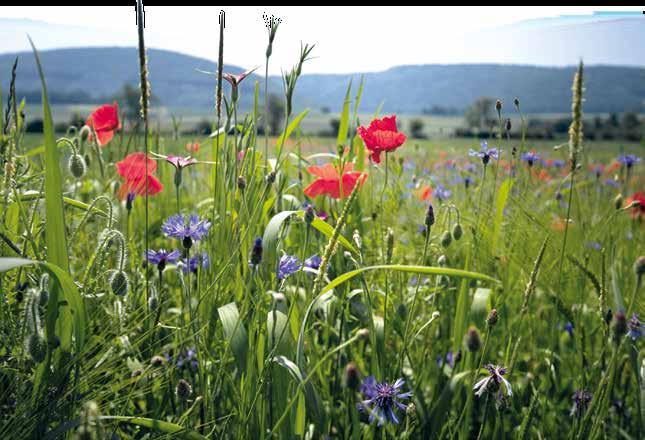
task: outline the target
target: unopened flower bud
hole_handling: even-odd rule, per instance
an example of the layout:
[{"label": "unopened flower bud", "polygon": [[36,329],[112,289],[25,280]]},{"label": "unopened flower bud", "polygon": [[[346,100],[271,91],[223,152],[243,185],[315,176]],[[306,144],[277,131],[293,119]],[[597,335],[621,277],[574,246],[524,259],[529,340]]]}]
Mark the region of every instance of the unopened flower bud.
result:
[{"label": "unopened flower bud", "polygon": [[520,102],[519,98],[515,97],[513,102],[514,102],[515,107],[519,107],[520,103]]},{"label": "unopened flower bud", "polygon": [[87,167],[85,161],[81,155],[77,154],[72,154],[69,159],[68,166],[70,172],[75,178],[79,179],[85,175]]},{"label": "unopened flower bud", "polygon": [[243,192],[246,187],[246,180],[244,176],[239,176],[237,180],[237,185],[239,190]]},{"label": "unopened flower bud", "polygon": [[439,256],[437,260],[437,264],[441,267],[445,267],[447,264],[447,257],[443,254]]},{"label": "unopened flower bud", "polygon": [[511,120],[510,118],[507,118],[505,122],[505,131],[510,132],[512,127]]},{"label": "unopened flower bud", "polygon": [[623,198],[622,194],[619,194],[615,197],[614,202],[616,211],[617,210],[621,208],[623,203]]},{"label": "unopened flower bud", "polygon": [[346,365],[344,377],[344,381],[343,385],[347,388],[353,390],[357,390],[360,385],[361,379],[360,373],[357,366],[354,362],[350,362]]},{"label": "unopened flower bud", "polygon": [[463,230],[460,224],[461,223],[457,223],[453,226],[452,233],[452,237],[457,241],[461,238],[463,234]]},{"label": "unopened flower bud", "polygon": [[392,228],[388,227],[386,235],[386,260],[387,264],[390,264],[392,260],[394,244],[394,232]]},{"label": "unopened flower bud", "polygon": [[444,231],[441,236],[440,242],[443,247],[446,248],[450,245],[452,241],[452,237],[449,231]]},{"label": "unopened flower bud", "polygon": [[115,272],[110,281],[111,290],[115,295],[119,296],[123,296],[127,294],[129,290],[129,280],[126,273],[121,270]]},{"label": "unopened flower bud", "polygon": [[181,400],[186,400],[191,396],[192,392],[192,387],[189,382],[181,378],[177,384],[175,392],[177,397]]},{"label": "unopened flower bud", "polygon": [[491,328],[495,326],[498,321],[498,313],[497,311],[494,307],[489,313],[486,319],[486,322],[489,328]]},{"label": "unopened flower bud", "polygon": [[316,216],[314,208],[310,205],[305,209],[304,218],[305,222],[309,225],[314,221]]},{"label": "unopened flower bud", "polygon": [[495,105],[495,107],[498,113],[501,112],[502,107],[502,103],[501,100],[497,99]]},{"label": "unopened flower bud", "polygon": [[35,333],[28,336],[26,344],[27,351],[30,356],[35,363],[41,363],[45,359],[46,351],[46,343],[44,338],[39,334]]},{"label": "unopened flower bud", "polygon": [[425,221],[425,225],[428,230],[429,230],[431,226],[435,224],[435,218],[433,206],[432,204],[429,204],[428,207],[426,214]]},{"label": "unopened flower bud", "polygon": [[363,339],[367,339],[369,336],[369,330],[366,328],[362,328],[358,330],[357,334],[359,338]]},{"label": "unopened flower bud", "polygon": [[275,171],[272,171],[266,175],[265,179],[267,183],[268,184],[272,184],[275,182],[276,176],[276,175]]},{"label": "unopened flower bud", "polygon": [[464,338],[464,343],[466,347],[470,352],[474,352],[478,351],[481,347],[481,340],[480,335],[478,331],[475,327],[470,327],[466,334]]},{"label": "unopened flower bud", "polygon": [[613,328],[615,339],[618,340],[627,333],[628,328],[627,325],[627,321],[625,313],[619,310],[614,317]]},{"label": "unopened flower bud", "polygon": [[645,274],[645,256],[641,256],[636,259],[636,260],[634,264],[634,271],[637,277],[640,278]]},{"label": "unopened flower bud", "polygon": [[163,365],[166,361],[167,360],[163,357],[158,355],[154,355],[156,356],[153,356],[150,363],[152,367],[159,367]]}]

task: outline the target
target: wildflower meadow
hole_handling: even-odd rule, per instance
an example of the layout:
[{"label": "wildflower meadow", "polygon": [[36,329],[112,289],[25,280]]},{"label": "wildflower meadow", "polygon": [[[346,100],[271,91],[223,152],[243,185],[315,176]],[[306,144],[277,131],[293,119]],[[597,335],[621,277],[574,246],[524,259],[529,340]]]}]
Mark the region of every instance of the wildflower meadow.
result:
[{"label": "wildflower meadow", "polygon": [[[335,138],[312,139],[299,129],[309,111],[295,111],[299,80],[317,47],[303,43],[292,68],[283,70],[281,95],[285,116],[278,136],[267,135],[269,81],[255,81],[251,109],[241,107],[242,85],[269,68],[274,46],[280,44],[281,19],[264,16],[266,55],[255,68],[238,75],[226,73],[227,45],[223,11],[216,32],[217,72],[212,72],[210,136],[173,138],[150,119],[155,72],[148,69],[142,11],[139,1],[138,55],[140,111],[136,128],[124,125],[121,101],[100,104],[61,136],[54,131],[47,81],[48,65],[39,61],[38,41],[31,42],[41,80],[43,133],[37,136],[25,134],[24,102],[13,87],[0,93],[0,151],[3,163],[0,187],[0,439],[209,439],[214,438],[399,439],[641,439],[645,434],[645,367],[644,352],[645,198],[642,147],[585,139],[586,68],[580,60],[570,88],[571,122],[567,138],[557,142],[527,140],[522,98],[493,104],[496,120],[490,136],[459,144],[413,139],[390,111],[361,117],[361,98],[370,81],[340,85],[346,91]],[[521,119],[520,137],[510,137],[511,117]]]}]

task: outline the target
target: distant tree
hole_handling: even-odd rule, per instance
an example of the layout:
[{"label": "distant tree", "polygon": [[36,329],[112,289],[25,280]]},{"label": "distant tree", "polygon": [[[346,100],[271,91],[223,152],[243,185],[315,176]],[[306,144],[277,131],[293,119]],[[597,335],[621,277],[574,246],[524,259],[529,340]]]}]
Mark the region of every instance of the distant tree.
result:
[{"label": "distant tree", "polygon": [[197,123],[194,130],[197,134],[202,135],[210,135],[211,133],[211,122],[206,119],[203,119]]},{"label": "distant tree", "polygon": [[424,123],[422,119],[418,118],[415,118],[410,121],[410,133],[413,138],[421,139],[425,137],[424,132],[423,134],[424,127]]},{"label": "distant tree", "polygon": [[629,131],[636,129],[640,126],[640,121],[637,114],[633,112],[625,112],[622,117],[622,125],[624,130]]},{"label": "distant tree", "polygon": [[42,119],[34,119],[34,120],[27,122],[26,126],[25,127],[25,131],[28,133],[43,133],[44,123]]},{"label": "distant tree", "polygon": [[340,126],[340,119],[336,118],[332,118],[329,122],[330,126],[330,132],[331,136],[336,136],[339,130]]},{"label": "distant tree", "polygon": [[282,127],[281,126],[284,116],[285,110],[285,105],[282,99],[278,95],[272,94],[269,97],[268,108],[269,112],[268,119],[269,128],[272,135],[277,135],[279,131]]},{"label": "distant tree", "polygon": [[324,114],[328,114],[332,111],[331,110],[328,106],[323,106],[321,109],[321,113]]},{"label": "distant tree", "polygon": [[[121,108],[124,113],[124,117],[133,125],[137,123],[140,113],[140,103],[141,93],[138,87],[133,86],[129,84],[125,84],[115,98],[119,103]],[[158,98],[153,94],[150,99],[150,103],[154,104],[159,102]]]},{"label": "distant tree", "polygon": [[465,120],[467,127],[479,130],[487,129],[495,123],[495,99],[488,97],[479,97],[466,111],[465,116]]}]

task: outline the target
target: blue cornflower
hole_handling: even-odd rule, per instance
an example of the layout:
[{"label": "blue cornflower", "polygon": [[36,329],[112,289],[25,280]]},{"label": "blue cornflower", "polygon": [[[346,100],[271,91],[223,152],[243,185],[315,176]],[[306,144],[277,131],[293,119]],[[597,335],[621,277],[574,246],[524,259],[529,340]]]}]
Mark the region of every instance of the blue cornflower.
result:
[{"label": "blue cornflower", "polygon": [[562,168],[566,165],[566,161],[559,159],[555,159],[551,161],[550,165],[555,168]]},{"label": "blue cornflower", "polygon": [[377,420],[380,427],[387,421],[398,424],[399,420],[396,415],[395,410],[397,408],[403,411],[407,410],[407,406],[399,401],[399,399],[408,399],[412,396],[412,392],[400,392],[404,383],[404,379],[397,379],[395,383],[391,385],[386,382],[381,383],[377,383],[374,376],[366,378],[360,388],[364,398],[358,408],[367,410],[370,414],[369,421],[372,422]]},{"label": "blue cornflower", "polygon": [[489,375],[475,384],[473,388],[475,395],[480,396],[489,391],[489,392],[498,391],[498,398],[503,396],[501,385],[503,384],[508,396],[512,396],[512,390],[510,382],[503,377],[507,373],[507,369],[504,367],[499,365],[487,364],[484,368],[489,371]]},{"label": "blue cornflower", "polygon": [[280,259],[278,264],[277,275],[278,280],[282,281],[299,270],[300,270],[301,266],[300,260],[295,256],[284,254]]},{"label": "blue cornflower", "polygon": [[452,192],[443,185],[441,184],[436,184],[434,188],[433,187],[433,192],[432,194],[435,198],[441,202],[451,197]]},{"label": "blue cornflower", "polygon": [[322,259],[318,254],[314,254],[308,258],[304,261],[304,266],[303,270],[310,272],[315,273],[319,270]]},{"label": "blue cornflower", "polygon": [[261,263],[263,251],[262,242],[262,237],[257,237],[254,242],[254,245],[251,251],[251,255],[249,261],[249,266],[252,268],[256,268]]},{"label": "blue cornflower", "polygon": [[472,177],[468,176],[466,176],[463,180],[464,185],[467,190],[474,182],[474,180]]},{"label": "blue cornflower", "polygon": [[588,242],[584,245],[588,248],[596,250],[600,250],[602,249],[602,245],[600,243],[596,242]]},{"label": "blue cornflower", "polygon": [[166,236],[184,240],[183,241],[183,246],[188,249],[192,246],[192,242],[201,240],[206,235],[212,224],[207,220],[200,220],[197,215],[191,215],[187,218],[181,214],[176,214],[176,215],[169,217],[164,223],[161,228]]},{"label": "blue cornflower", "polygon": [[535,162],[539,161],[540,157],[538,154],[533,151],[522,154],[521,158],[522,160],[527,162],[528,166],[531,167],[533,166]]},{"label": "blue cornflower", "polygon": [[628,323],[628,335],[634,341],[638,339],[643,335],[643,330],[645,329],[645,325],[639,321],[638,313],[634,313]]},{"label": "blue cornflower", "polygon": [[626,155],[620,155],[618,158],[618,162],[619,162],[624,165],[628,168],[630,168],[641,161],[641,158],[636,156],[637,155],[630,154]]},{"label": "blue cornflower", "polygon": [[175,364],[178,368],[182,369],[186,366],[190,366],[191,370],[196,370],[198,366],[198,362],[196,354],[197,354],[196,349],[194,347],[187,349],[185,356],[180,353],[177,357]]},{"label": "blue cornflower", "polygon": [[199,255],[192,256],[187,262],[186,258],[182,259],[182,269],[184,273],[188,273],[189,271],[196,274],[200,267],[206,270],[210,265],[210,258],[206,252],[203,252]]},{"label": "blue cornflower", "polygon": [[576,390],[572,396],[573,404],[570,415],[572,416],[581,417],[586,411],[592,399],[592,394],[585,390]]},{"label": "blue cornflower", "polygon": [[166,264],[176,262],[180,258],[181,254],[178,250],[167,251],[163,249],[160,249],[157,251],[151,249],[147,249],[145,253],[145,257],[146,261],[157,266],[161,272],[165,268]]},{"label": "blue cornflower", "polygon": [[619,182],[613,179],[605,179],[604,184],[612,187],[617,188],[620,186]]},{"label": "blue cornflower", "polygon": [[573,336],[573,331],[574,327],[572,323],[570,322],[566,322],[564,326],[564,330],[571,336]]},{"label": "blue cornflower", "polygon": [[473,157],[477,157],[481,158],[483,164],[486,165],[488,164],[491,158],[495,159],[497,160],[499,156],[499,152],[497,148],[488,149],[488,144],[486,140],[482,140],[480,145],[481,145],[480,151],[476,151],[470,148],[469,156]]}]

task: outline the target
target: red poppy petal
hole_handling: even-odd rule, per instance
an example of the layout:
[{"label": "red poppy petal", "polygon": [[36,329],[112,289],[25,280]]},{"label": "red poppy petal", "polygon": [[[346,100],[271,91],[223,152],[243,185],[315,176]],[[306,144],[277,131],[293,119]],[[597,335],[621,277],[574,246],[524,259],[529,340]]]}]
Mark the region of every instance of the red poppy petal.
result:
[{"label": "red poppy petal", "polygon": [[105,130],[116,130],[122,128],[118,116],[118,105],[115,101],[113,105],[105,104],[96,109],[89,117],[87,121],[87,125],[91,125],[97,132]]},{"label": "red poppy petal", "polygon": [[396,119],[396,115],[393,115],[389,117],[386,116],[381,119],[374,119],[370,124],[369,130],[380,130],[397,132]]},{"label": "red poppy petal", "polygon": [[352,173],[347,173],[343,175],[343,191],[344,197],[348,197],[351,193],[359,180],[359,178],[362,186],[366,179],[362,176],[367,176],[363,173],[359,172],[350,172]]},{"label": "red poppy petal", "polygon": [[103,147],[104,146],[111,141],[111,140],[114,136],[115,132],[112,130],[102,130],[96,132],[98,143],[98,145]]},{"label": "red poppy petal", "polygon": [[[121,176],[127,179],[137,177],[141,177],[147,173],[152,174],[156,171],[157,167],[156,161],[146,157],[145,153],[141,152],[135,152],[137,153],[132,153],[127,156],[121,161],[115,164],[118,172]],[[146,161],[147,163],[147,170],[146,167]]]},{"label": "red poppy petal", "polygon": [[320,195],[326,194],[333,198],[338,199],[339,197],[339,186],[338,181],[335,181],[323,179],[317,179],[304,189],[304,193],[309,197],[313,198]]},{"label": "red poppy petal", "polygon": [[322,166],[311,166],[307,168],[308,172],[311,174],[324,179],[330,179],[334,180],[334,179],[338,180],[339,178],[338,172],[332,163],[328,163]]}]

